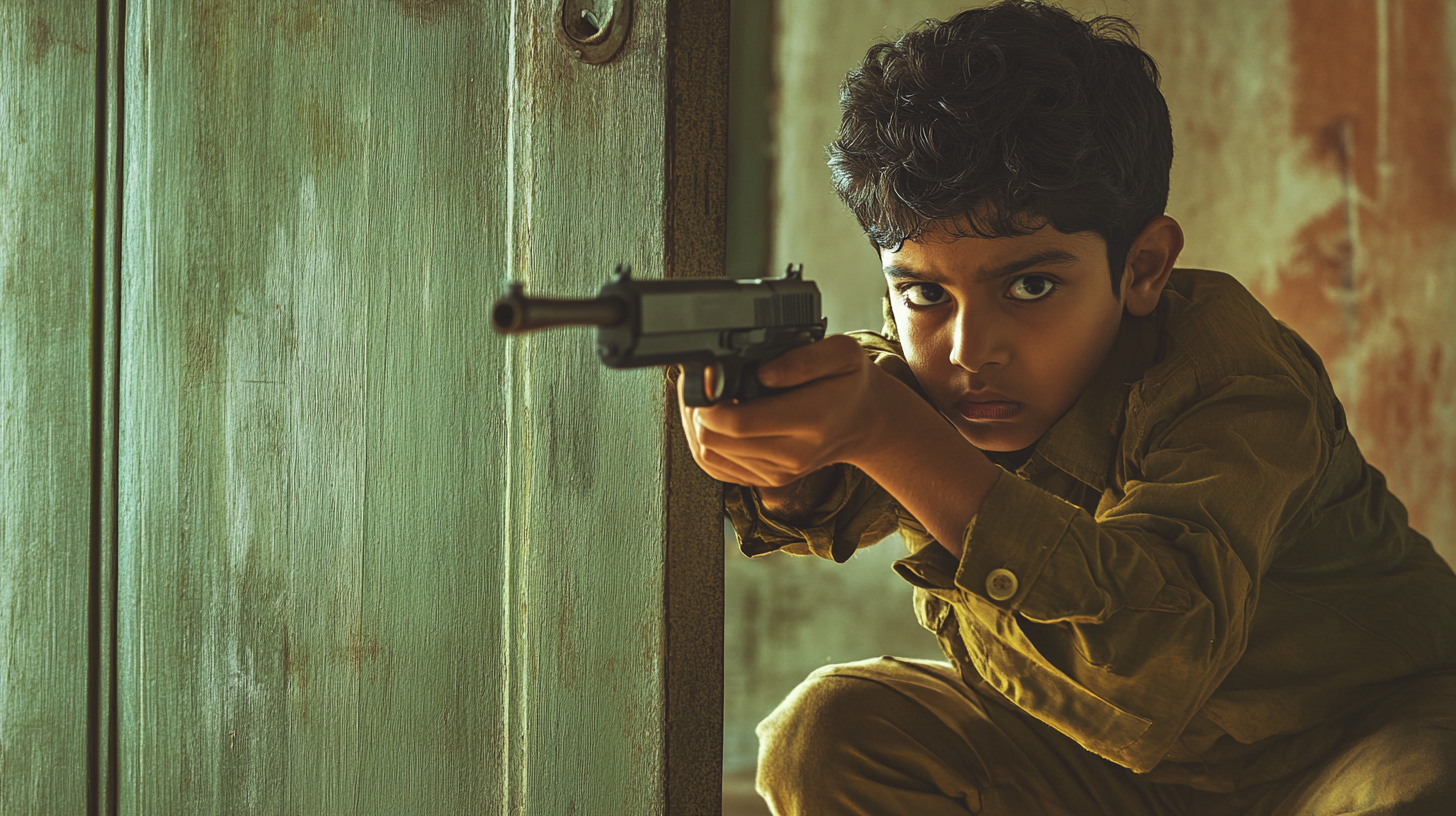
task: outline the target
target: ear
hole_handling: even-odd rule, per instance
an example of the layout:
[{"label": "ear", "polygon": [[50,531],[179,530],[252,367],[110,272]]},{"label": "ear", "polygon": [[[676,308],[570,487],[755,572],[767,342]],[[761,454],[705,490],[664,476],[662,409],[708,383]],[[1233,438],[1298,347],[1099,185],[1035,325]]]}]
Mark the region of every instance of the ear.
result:
[{"label": "ear", "polygon": [[1184,245],[1184,236],[1180,225],[1171,217],[1164,215],[1150,220],[1132,242],[1122,280],[1123,301],[1128,312],[1136,316],[1146,316],[1156,308],[1162,291]]}]

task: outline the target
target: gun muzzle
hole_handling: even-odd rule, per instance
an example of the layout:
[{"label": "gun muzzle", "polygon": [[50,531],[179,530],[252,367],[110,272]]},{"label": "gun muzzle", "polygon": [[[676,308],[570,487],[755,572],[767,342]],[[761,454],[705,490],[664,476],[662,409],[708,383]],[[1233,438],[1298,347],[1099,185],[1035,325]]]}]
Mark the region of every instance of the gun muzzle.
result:
[{"label": "gun muzzle", "polygon": [[518,334],[556,326],[586,326],[609,327],[616,326],[627,319],[628,308],[625,302],[615,297],[601,297],[590,299],[551,299],[526,297],[520,284],[512,284],[508,294],[496,301],[492,309],[492,327],[498,334]]}]

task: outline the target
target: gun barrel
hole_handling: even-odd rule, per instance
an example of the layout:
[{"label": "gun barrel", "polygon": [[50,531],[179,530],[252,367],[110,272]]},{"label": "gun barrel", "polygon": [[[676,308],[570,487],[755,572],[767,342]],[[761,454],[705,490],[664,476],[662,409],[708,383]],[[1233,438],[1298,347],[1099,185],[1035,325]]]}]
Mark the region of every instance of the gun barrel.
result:
[{"label": "gun barrel", "polygon": [[576,325],[585,326],[610,327],[620,324],[628,318],[628,305],[618,297],[602,297],[591,299],[552,299],[528,297],[513,290],[510,294],[497,300],[492,309],[492,327],[499,334],[518,334],[551,327]]}]

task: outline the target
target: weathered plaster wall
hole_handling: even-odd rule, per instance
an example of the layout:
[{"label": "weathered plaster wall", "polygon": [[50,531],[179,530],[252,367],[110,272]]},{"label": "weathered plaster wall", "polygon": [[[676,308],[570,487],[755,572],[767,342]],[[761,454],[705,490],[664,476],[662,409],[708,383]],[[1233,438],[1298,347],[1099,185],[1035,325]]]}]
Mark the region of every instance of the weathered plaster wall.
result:
[{"label": "weathered plaster wall", "polygon": [[[1142,32],[1142,45],[1160,62],[1177,144],[1169,212],[1183,223],[1189,240],[1181,264],[1221,269],[1238,277],[1278,316],[1304,335],[1324,357],[1358,443],[1409,509],[1411,522],[1456,563],[1456,270],[1456,183],[1453,179],[1453,71],[1456,13],[1440,0],[1099,0],[1066,4],[1079,12],[1128,16]],[[932,0],[780,0],[772,4],[772,55],[769,267],[800,260],[824,290],[831,331],[879,327],[881,280],[876,257],[831,188],[823,154],[838,124],[837,86],[875,38],[892,37],[920,19],[949,16],[969,4]],[[728,586],[726,765],[751,764],[751,725],[818,662],[873,656],[883,651],[922,652],[935,644],[905,629],[863,628],[864,620],[910,619],[908,592],[886,566],[901,549],[893,540],[843,566],[774,557],[750,563],[730,552]],[[765,600],[789,606],[772,614],[760,611]]]}]

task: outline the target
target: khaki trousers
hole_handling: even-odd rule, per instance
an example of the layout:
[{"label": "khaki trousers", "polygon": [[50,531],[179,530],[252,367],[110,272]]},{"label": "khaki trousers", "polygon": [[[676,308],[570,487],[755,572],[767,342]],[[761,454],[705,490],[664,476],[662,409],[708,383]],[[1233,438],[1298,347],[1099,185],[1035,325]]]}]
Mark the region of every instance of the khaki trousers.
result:
[{"label": "khaki trousers", "polygon": [[963,816],[968,813],[995,816],[1138,816],[1145,814],[1204,816],[1331,816],[1349,814],[1387,814],[1445,816],[1456,814],[1456,676],[1430,677],[1373,708],[1323,764],[1292,778],[1229,794],[1208,793],[1177,785],[1160,785],[1096,755],[990,692],[983,693],[965,684],[948,663],[887,658],[827,666],[811,674],[757,729],[761,744],[757,788],[778,816]]}]

